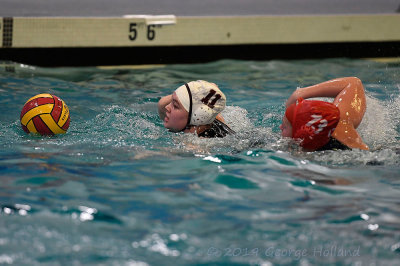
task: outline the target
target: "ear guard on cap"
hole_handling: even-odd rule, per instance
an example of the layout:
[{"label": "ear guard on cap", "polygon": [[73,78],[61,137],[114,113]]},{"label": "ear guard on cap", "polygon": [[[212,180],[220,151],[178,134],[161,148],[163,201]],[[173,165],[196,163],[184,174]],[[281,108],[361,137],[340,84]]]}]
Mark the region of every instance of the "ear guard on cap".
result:
[{"label": "ear guard on cap", "polygon": [[183,86],[179,87],[175,92],[184,107],[189,113],[188,121],[188,125],[204,125],[211,124],[215,119],[218,114],[225,108],[226,102],[226,97],[218,87],[216,84],[205,81],[199,80],[187,83]]}]

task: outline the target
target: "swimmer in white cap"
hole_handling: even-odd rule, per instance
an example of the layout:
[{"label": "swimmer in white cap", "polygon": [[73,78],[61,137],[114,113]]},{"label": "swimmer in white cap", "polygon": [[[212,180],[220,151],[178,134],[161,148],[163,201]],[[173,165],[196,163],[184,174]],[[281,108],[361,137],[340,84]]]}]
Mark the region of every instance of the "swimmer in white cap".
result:
[{"label": "swimmer in white cap", "polygon": [[199,80],[197,81],[192,81],[181,86],[171,95],[165,96],[161,98],[158,104],[158,110],[160,118],[164,121],[164,126],[174,132],[187,132],[196,133],[200,137],[205,137],[209,138],[216,137],[223,137],[234,132],[224,122],[220,113],[225,108],[226,100],[225,96],[216,84],[205,81]]}]

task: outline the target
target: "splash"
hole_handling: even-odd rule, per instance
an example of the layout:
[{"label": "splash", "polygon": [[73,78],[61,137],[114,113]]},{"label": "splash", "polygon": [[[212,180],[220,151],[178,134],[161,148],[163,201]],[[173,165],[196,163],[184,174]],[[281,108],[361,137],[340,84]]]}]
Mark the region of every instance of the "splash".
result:
[{"label": "splash", "polygon": [[395,147],[399,135],[396,129],[399,123],[398,119],[400,108],[400,96],[391,101],[386,101],[384,102],[370,96],[367,96],[367,109],[362,122],[358,129],[359,132],[372,151],[382,149],[388,149]]},{"label": "splash", "polygon": [[181,147],[191,151],[197,154],[224,153],[239,153],[251,149],[256,148],[271,149],[277,142],[279,138],[279,135],[273,132],[271,128],[267,127],[255,127],[253,121],[248,117],[248,113],[246,109],[236,106],[228,106],[222,113],[226,123],[228,125],[236,132],[236,134],[227,136],[223,138],[215,138],[211,139],[199,138],[193,134],[184,134],[178,135],[175,139],[176,143],[180,143]]}]

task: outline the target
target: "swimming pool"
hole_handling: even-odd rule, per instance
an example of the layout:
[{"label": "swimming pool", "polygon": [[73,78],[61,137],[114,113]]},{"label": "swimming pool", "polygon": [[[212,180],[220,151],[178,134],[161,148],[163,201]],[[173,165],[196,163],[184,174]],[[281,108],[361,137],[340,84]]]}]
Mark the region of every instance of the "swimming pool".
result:
[{"label": "swimming pool", "polygon": [[[0,176],[0,263],[31,265],[251,265],[305,265],[322,264],[355,265],[374,264],[397,265],[400,248],[400,211],[399,204],[400,172],[399,135],[400,131],[399,64],[378,62],[369,60],[330,59],[293,61],[240,61],[226,60],[205,64],[156,66],[149,68],[43,68],[7,63],[0,64]],[[368,110],[359,130],[372,151],[332,151],[305,153],[281,138],[279,127],[285,100],[296,87],[310,85],[340,76],[358,76],[364,83],[367,93]],[[186,81],[202,79],[217,83],[227,96],[228,106],[222,115],[238,134],[221,139],[200,139],[190,135],[174,134],[164,129],[156,111],[157,100]],[[67,134],[53,137],[28,136],[20,127],[19,114],[25,101],[32,96],[44,92],[53,93],[66,101],[71,113],[71,124]]]}]

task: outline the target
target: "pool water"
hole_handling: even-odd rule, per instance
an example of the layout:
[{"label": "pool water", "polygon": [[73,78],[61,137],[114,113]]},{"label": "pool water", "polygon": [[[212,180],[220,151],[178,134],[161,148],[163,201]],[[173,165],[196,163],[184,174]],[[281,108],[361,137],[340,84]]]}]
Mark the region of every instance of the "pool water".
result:
[{"label": "pool water", "polygon": [[[400,64],[395,62],[379,62],[371,60],[329,59],[323,60],[276,61],[243,61],[225,60],[204,64],[156,66],[145,68],[42,68],[6,62],[0,62],[0,264],[33,265],[358,265],[398,265],[400,253],[400,96]],[[296,87],[311,85],[340,76],[358,76],[366,87],[368,108],[359,132],[372,150],[304,152],[288,140],[280,137],[279,125],[284,111],[284,101]],[[165,129],[157,114],[157,101],[186,81],[202,79],[217,83],[229,99],[223,114],[226,121],[238,134],[221,139],[200,139],[192,135],[171,133]],[[19,115],[26,100],[39,93],[52,93],[63,99],[70,109],[71,123],[67,134],[50,137],[27,135],[20,126]]]}]

